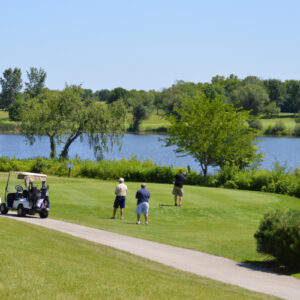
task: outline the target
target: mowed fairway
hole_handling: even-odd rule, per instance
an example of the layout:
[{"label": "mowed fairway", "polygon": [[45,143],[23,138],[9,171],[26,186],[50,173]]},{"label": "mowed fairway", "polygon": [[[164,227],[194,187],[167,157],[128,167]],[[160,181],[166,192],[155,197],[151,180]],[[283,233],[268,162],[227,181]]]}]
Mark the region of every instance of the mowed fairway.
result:
[{"label": "mowed fairway", "polygon": [[69,236],[58,232],[0,217],[0,234],[1,238],[0,253],[1,260],[0,269],[0,300],[23,299],[167,299],[274,299],[275,298],[245,290],[237,287],[224,284],[179,271],[126,253]]},{"label": "mowed fairway", "polygon": [[[173,207],[172,184],[146,184],[151,193],[149,221],[149,226],[143,224],[143,217],[141,226],[135,225],[136,219],[135,209],[136,205],[135,195],[140,183],[127,182],[129,192],[126,203],[125,220],[111,220],[115,186],[118,182],[105,181],[90,179],[50,177],[48,181],[50,185],[49,191],[51,202],[50,217],[124,234],[178,246],[202,251],[213,254],[230,258],[239,261],[254,261],[266,259],[257,253],[255,241],[253,235],[258,227],[260,221],[265,213],[276,208],[300,208],[300,199],[281,195],[256,192],[193,186],[184,186],[184,207]],[[6,174],[1,173],[1,192],[4,189]]]},{"label": "mowed fairway", "polygon": [[[185,186],[184,204],[182,208],[173,206],[172,185],[168,184],[146,184],[151,193],[150,205],[149,224],[145,226],[142,218],[142,225],[135,225],[136,219],[135,209],[136,205],[135,195],[140,183],[127,182],[129,189],[125,211],[125,220],[111,220],[115,186],[117,182],[88,179],[50,177],[48,181],[50,185],[49,191],[51,202],[50,217],[128,235],[201,251],[233,259],[237,261],[260,261],[267,258],[256,253],[256,244],[253,235],[257,229],[260,221],[265,213],[271,210],[279,208],[295,208],[300,209],[300,199],[281,195],[256,192],[194,186]],[[4,189],[6,174],[1,172],[1,192]]]}]

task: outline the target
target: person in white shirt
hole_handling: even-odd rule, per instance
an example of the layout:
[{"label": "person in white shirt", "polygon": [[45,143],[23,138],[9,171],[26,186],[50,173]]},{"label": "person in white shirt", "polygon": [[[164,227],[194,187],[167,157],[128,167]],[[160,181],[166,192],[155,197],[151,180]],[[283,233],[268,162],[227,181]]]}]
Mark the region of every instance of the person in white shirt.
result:
[{"label": "person in white shirt", "polygon": [[113,215],[111,219],[115,219],[116,213],[118,208],[120,207],[120,214],[121,214],[120,218],[123,219],[124,217],[124,212],[126,197],[128,190],[127,186],[124,182],[124,178],[119,178],[119,183],[116,188],[115,191],[116,198],[115,199],[113,207]]}]

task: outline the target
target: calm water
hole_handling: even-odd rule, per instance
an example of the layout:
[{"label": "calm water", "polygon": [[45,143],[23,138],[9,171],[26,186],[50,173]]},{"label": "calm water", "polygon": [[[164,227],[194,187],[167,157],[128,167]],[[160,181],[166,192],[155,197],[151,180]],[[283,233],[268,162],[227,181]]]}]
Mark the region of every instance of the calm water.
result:
[{"label": "calm water", "polygon": [[[104,155],[105,159],[119,159],[124,158],[128,159],[132,156],[136,156],[140,160],[152,159],[156,163],[160,165],[177,166],[185,166],[190,165],[193,170],[200,170],[198,163],[191,156],[183,157],[178,157],[174,151],[175,148],[169,147],[167,148],[163,146],[163,142],[158,139],[164,136],[154,135],[142,135],[126,134],[121,140],[122,147],[120,151],[117,146]],[[265,159],[262,164],[262,168],[268,169],[272,168],[272,165],[276,159],[282,164],[286,164],[287,167],[292,169],[296,167],[300,168],[300,138],[284,138],[262,137],[260,142],[258,142],[259,150],[265,155]],[[0,135],[0,156],[7,156],[19,158],[31,158],[39,156],[45,157],[49,157],[50,151],[49,141],[47,137],[38,138],[35,144],[31,146],[27,143],[24,137],[20,135]],[[95,159],[93,151],[89,148],[87,140],[78,140],[71,146],[69,154],[70,158],[74,158],[77,156],[83,159]],[[60,149],[58,146],[58,154]]]}]

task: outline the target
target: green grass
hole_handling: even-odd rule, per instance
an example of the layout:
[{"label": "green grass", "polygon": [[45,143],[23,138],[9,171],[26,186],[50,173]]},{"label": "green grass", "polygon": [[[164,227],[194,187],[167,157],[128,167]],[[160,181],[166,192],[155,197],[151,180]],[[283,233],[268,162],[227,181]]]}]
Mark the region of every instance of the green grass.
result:
[{"label": "green grass", "polygon": [[[51,206],[50,217],[85,225],[110,231],[178,246],[197,250],[233,259],[237,261],[245,261],[252,262],[263,261],[267,258],[257,253],[255,240],[253,236],[264,214],[271,210],[279,208],[293,208],[300,209],[300,200],[296,198],[287,196],[267,193],[192,186],[185,186],[184,208],[173,207],[173,198],[171,194],[172,184],[146,184],[151,193],[149,221],[149,226],[135,226],[136,217],[135,210],[136,204],[135,193],[140,183],[128,182],[129,192],[126,203],[124,220],[111,220],[112,208],[114,197],[115,182],[85,179],[49,177]],[[4,181],[7,175],[1,172],[0,176],[2,192],[4,189]]]},{"label": "green grass", "polygon": [[288,130],[293,130],[295,126],[295,120],[296,119],[288,117],[290,118],[281,118],[265,119],[261,119],[261,120],[263,127],[264,130],[267,129],[268,125],[269,126],[275,127],[273,126],[278,122],[283,122],[285,126]]},{"label": "green grass", "polygon": [[1,259],[0,270],[0,300],[23,299],[30,299],[151,299],[276,299],[275,298],[211,280],[187,273],[123,252],[82,240],[65,234],[9,219],[0,218],[0,234],[1,238],[0,255]]},{"label": "green grass", "polygon": [[150,117],[149,119],[142,121],[140,128],[140,131],[157,131],[158,129],[167,128],[169,127],[169,123],[161,114],[157,115],[155,111]]},{"label": "green grass", "polygon": [[18,133],[17,123],[9,120],[8,112],[1,110],[0,111],[0,133]]},{"label": "green grass", "polygon": [[[159,129],[166,129],[169,127],[169,123],[161,113],[158,116],[155,111],[154,113],[153,112],[149,119],[142,121],[140,128],[141,133],[142,132],[147,132],[156,131]],[[286,129],[292,132],[294,128],[296,123],[295,122],[294,114],[286,113],[282,113],[277,117],[268,118],[268,117],[260,119],[261,121],[263,126],[263,130],[266,130],[268,126],[273,126],[278,122],[280,121],[284,123],[286,127]]]}]

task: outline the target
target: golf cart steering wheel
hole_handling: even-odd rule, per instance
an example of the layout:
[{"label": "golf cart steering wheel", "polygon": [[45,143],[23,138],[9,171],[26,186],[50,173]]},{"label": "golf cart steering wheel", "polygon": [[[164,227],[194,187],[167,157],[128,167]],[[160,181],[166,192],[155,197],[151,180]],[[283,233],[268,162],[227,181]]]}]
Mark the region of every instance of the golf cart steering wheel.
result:
[{"label": "golf cart steering wheel", "polygon": [[19,185],[16,185],[15,188],[18,193],[22,193],[23,191],[23,187]]}]

